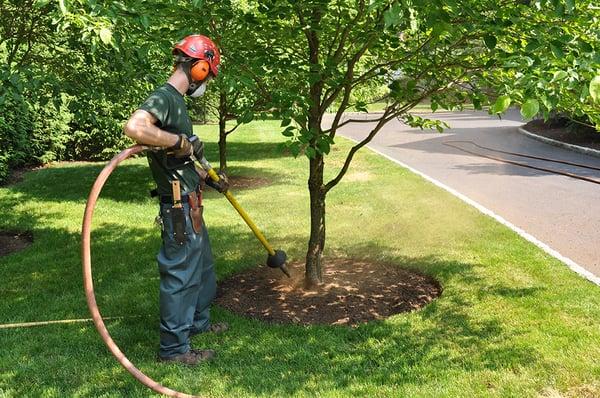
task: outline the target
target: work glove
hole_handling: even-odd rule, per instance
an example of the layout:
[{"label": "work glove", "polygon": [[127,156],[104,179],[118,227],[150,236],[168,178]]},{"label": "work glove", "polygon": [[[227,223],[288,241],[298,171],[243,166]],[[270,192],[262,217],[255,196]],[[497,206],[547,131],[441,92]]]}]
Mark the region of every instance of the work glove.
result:
[{"label": "work glove", "polygon": [[205,179],[205,183],[209,186],[221,193],[228,191],[229,187],[229,182],[227,177],[224,172],[221,171],[217,172],[220,181],[216,182],[207,174],[207,175]]},{"label": "work glove", "polygon": [[201,160],[204,155],[204,144],[197,136],[193,135],[189,137],[184,134],[179,134],[178,142],[174,146],[169,148],[170,152],[177,158],[189,157],[193,154],[197,160]]},{"label": "work glove", "polygon": [[192,155],[194,150],[193,146],[186,134],[179,134],[177,143],[168,149],[168,152],[173,154],[177,158],[181,158],[188,157]]}]

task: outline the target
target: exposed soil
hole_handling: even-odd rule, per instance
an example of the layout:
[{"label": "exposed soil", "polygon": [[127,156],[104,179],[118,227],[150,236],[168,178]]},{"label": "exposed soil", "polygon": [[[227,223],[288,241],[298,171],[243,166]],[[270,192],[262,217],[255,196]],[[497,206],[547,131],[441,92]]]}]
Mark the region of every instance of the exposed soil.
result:
[{"label": "exposed soil", "polygon": [[287,264],[293,276],[289,279],[278,269],[272,269],[262,266],[235,275],[219,284],[216,303],[238,314],[272,323],[348,325],[355,325],[373,320],[386,318],[392,315],[419,309],[441,295],[442,289],[439,283],[432,278],[417,272],[392,265],[349,259],[327,259],[323,285],[316,289],[308,291],[303,288],[304,274],[304,265],[299,263]]},{"label": "exposed soil", "polygon": [[33,241],[33,236],[31,232],[27,231],[23,232],[11,231],[0,231],[0,257],[8,255],[12,253],[23,249],[29,246]]},{"label": "exposed soil", "polygon": [[533,120],[523,126],[524,129],[538,135],[559,141],[590,148],[600,150],[600,132],[597,132],[595,129],[582,126],[576,126],[570,127],[568,119],[560,118],[556,119],[552,119],[546,122],[543,120]]},{"label": "exposed soil", "polygon": [[237,176],[233,176],[228,176],[228,178],[231,188],[236,190],[245,189],[257,188],[267,186],[272,182],[266,178],[257,177]]},{"label": "exposed soil", "polygon": [[10,170],[9,176],[4,182],[0,183],[0,187],[8,186],[19,183],[23,180],[23,176],[28,172],[42,168],[40,167],[34,167],[28,166],[30,167],[23,167]]}]

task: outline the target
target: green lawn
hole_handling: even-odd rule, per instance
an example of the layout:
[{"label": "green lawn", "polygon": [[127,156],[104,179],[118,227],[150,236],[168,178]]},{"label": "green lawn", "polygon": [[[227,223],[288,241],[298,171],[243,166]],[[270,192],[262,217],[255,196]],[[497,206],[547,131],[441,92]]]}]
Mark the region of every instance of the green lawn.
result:
[{"label": "green lawn", "polygon": [[[302,327],[269,325],[215,308],[214,319],[231,323],[232,329],[224,335],[194,337],[195,346],[216,348],[218,360],[193,369],[155,362],[158,340],[158,276],[155,259],[160,234],[152,224],[158,208],[146,192],[153,186],[144,158],[127,161],[110,179],[96,210],[92,251],[97,297],[103,316],[123,316],[106,324],[118,345],[143,372],[174,389],[215,397],[350,397],[519,397],[600,396],[600,289],[504,227],[423,179],[368,151],[361,151],[345,179],[328,197],[328,256],[358,257],[418,269],[437,278],[444,287],[443,295],[425,309],[352,328],[337,326]],[[27,174],[22,184],[0,189],[0,228],[32,228],[36,242],[24,251],[0,259],[0,324],[89,317],[81,282],[79,242],[80,224],[88,191],[103,163],[66,163]],[[147,397],[153,394],[130,376],[110,355],[91,322],[0,330],[0,397]],[[233,192],[275,246],[284,248],[292,259],[302,259],[308,235],[308,206],[306,186],[307,159],[294,159],[279,152],[276,120],[246,125],[230,137],[230,174],[255,175],[272,180],[270,186]],[[264,261],[265,252],[223,197],[211,192],[204,204],[220,279]],[[208,158],[217,160],[215,127],[197,129],[207,142]],[[338,137],[329,164],[339,166],[350,143]]]}]

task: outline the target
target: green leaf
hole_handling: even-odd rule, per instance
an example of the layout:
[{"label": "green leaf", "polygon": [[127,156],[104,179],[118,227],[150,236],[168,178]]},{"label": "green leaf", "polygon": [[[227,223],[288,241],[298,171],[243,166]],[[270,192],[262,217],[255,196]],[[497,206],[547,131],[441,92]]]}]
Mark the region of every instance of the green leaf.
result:
[{"label": "green leaf", "polygon": [[524,119],[530,119],[534,117],[539,111],[540,106],[539,102],[535,99],[528,99],[521,107],[521,115],[522,115]]},{"label": "green leaf", "polygon": [[418,30],[419,26],[418,11],[414,8],[410,7],[409,10],[410,27],[413,32],[415,32]]},{"label": "green leaf", "polygon": [[564,53],[562,49],[558,46],[555,44],[551,43],[550,46],[552,53],[556,58],[562,58],[564,57]]},{"label": "green leaf", "polygon": [[51,0],[36,0],[34,4],[34,7],[39,8],[41,8],[47,5],[50,1]]},{"label": "green leaf", "polygon": [[62,14],[64,15],[68,13],[67,6],[66,8],[65,0],[59,0],[59,7],[60,9]]},{"label": "green leaf", "polygon": [[586,53],[590,53],[593,52],[593,47],[588,43],[584,41],[580,41],[579,43],[579,47],[582,51]]},{"label": "green leaf", "polygon": [[112,42],[112,34],[111,30],[105,27],[99,31],[100,40],[101,39],[103,43],[108,45],[109,44]]},{"label": "green leaf", "polygon": [[330,151],[330,143],[325,139],[323,139],[318,141],[317,146],[318,152],[322,154],[328,154]]},{"label": "green leaf", "polygon": [[312,147],[308,146],[305,148],[305,152],[306,156],[312,159],[315,158],[316,154],[316,150]]},{"label": "green leaf", "polygon": [[501,95],[503,96],[498,97],[494,105],[492,106],[491,111],[492,113],[497,114],[503,113],[507,110],[511,103],[512,102],[510,96],[506,95]]},{"label": "green leaf", "polygon": [[579,99],[582,102],[586,101],[588,96],[590,95],[589,88],[587,85],[583,85],[581,88]]},{"label": "green leaf", "polygon": [[292,137],[294,134],[293,129],[294,131],[294,127],[293,126],[289,126],[284,130],[282,131],[282,135],[286,136],[287,137]]},{"label": "green leaf", "polygon": [[400,3],[396,3],[384,13],[384,22],[386,28],[393,26],[399,25],[402,20],[403,12]]},{"label": "green leaf", "polygon": [[487,35],[483,37],[483,39],[485,44],[488,48],[488,49],[492,50],[496,47],[497,43],[497,39],[495,36],[491,35]]},{"label": "green leaf", "polygon": [[236,118],[237,123],[242,124],[250,123],[254,118],[254,113],[251,111],[247,111],[242,114]]},{"label": "green leaf", "polygon": [[551,81],[551,83],[554,82],[567,78],[568,76],[567,72],[565,71],[560,70],[560,71],[555,72]]},{"label": "green leaf", "polygon": [[594,77],[590,83],[589,88],[590,95],[595,103],[600,101],[600,75],[598,75]]},{"label": "green leaf", "polygon": [[311,140],[310,139],[307,135],[307,133],[306,131],[302,131],[300,135],[297,137],[298,141],[302,143],[303,144],[309,144],[307,143]]},{"label": "green leaf", "polygon": [[294,157],[298,157],[298,156],[300,153],[300,143],[296,141],[290,143],[289,148],[290,151]]},{"label": "green leaf", "polygon": [[525,51],[530,53],[536,50],[541,46],[539,42],[537,40],[533,40],[529,42],[525,48]]},{"label": "green leaf", "polygon": [[571,13],[574,11],[575,7],[575,0],[567,0],[565,1],[566,7],[566,12],[570,14]]}]

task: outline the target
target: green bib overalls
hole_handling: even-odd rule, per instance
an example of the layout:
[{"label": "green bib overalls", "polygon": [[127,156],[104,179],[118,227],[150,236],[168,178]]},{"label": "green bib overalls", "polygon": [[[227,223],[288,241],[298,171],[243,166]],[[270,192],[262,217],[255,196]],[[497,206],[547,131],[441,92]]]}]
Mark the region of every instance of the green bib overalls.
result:
[{"label": "green bib overalls", "polygon": [[[189,204],[184,201],[183,205],[186,223],[186,240],[182,245],[175,241],[173,234],[173,226],[171,218],[172,203],[160,203],[160,214],[163,226],[161,247],[157,256],[160,278],[160,356],[166,358],[187,352],[190,348],[189,338],[191,333],[197,333],[206,330],[210,324],[209,308],[216,292],[216,279],[214,269],[214,262],[207,231],[204,223],[199,234],[194,232],[189,214]],[[165,84],[154,91],[139,108],[152,114],[158,119],[157,126],[166,131],[176,134],[192,135],[192,126],[183,97],[172,85]],[[171,182],[175,179],[180,180],[182,195],[198,189],[200,178],[191,159],[187,158],[179,159],[167,155],[166,151],[148,152],[148,161],[160,196],[171,195]]]}]

